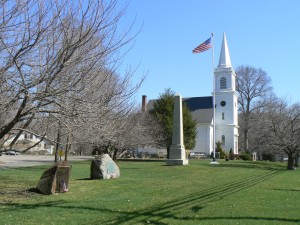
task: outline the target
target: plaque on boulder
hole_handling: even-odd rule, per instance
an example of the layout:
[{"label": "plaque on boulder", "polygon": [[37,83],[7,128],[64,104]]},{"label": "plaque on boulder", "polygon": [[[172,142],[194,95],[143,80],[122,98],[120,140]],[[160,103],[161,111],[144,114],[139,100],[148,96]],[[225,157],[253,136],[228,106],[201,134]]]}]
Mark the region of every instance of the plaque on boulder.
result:
[{"label": "plaque on boulder", "polygon": [[120,172],[118,167],[108,154],[101,154],[103,155],[96,156],[94,160],[92,161],[91,166],[91,171],[90,178],[93,179],[104,179],[117,178],[120,176]]},{"label": "plaque on boulder", "polygon": [[52,167],[46,170],[42,175],[37,186],[37,188],[41,193],[46,195],[53,194],[56,192],[67,192],[69,187],[70,171],[71,166],[68,162],[64,161],[65,162],[60,162]]}]

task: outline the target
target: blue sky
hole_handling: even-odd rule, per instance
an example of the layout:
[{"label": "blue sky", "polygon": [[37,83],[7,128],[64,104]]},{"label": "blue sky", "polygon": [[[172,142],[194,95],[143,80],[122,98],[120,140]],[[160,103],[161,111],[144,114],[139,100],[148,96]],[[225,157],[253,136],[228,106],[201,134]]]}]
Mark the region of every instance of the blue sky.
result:
[{"label": "blue sky", "polygon": [[207,96],[211,95],[213,78],[212,73],[212,50],[197,54],[192,54],[192,49],[210,37],[211,33],[214,32],[214,68],[218,63],[223,33],[225,31],[233,67],[235,68],[241,65],[248,65],[265,70],[272,80],[272,85],[277,96],[289,98],[291,102],[300,102],[300,66],[300,0],[245,0],[241,1],[231,0],[212,0],[208,1],[200,0],[130,0],[123,23],[128,24],[135,19],[136,29],[142,26],[142,30],[136,38],[134,46],[126,55],[120,71],[127,66],[138,67],[134,78],[135,82],[147,72],[147,77],[137,95],[137,102],[141,102],[141,95],[147,95],[149,99],[157,98],[167,87],[179,93],[184,97]]}]

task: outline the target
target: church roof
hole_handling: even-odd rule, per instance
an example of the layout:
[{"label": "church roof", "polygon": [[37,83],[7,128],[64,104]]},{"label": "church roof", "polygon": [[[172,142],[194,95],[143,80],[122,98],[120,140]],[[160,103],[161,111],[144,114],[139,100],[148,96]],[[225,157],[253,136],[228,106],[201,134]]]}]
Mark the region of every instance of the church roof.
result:
[{"label": "church roof", "polygon": [[192,115],[193,119],[198,123],[202,123],[211,124],[213,119],[213,108],[209,108],[211,109],[199,109],[195,111],[190,112],[192,113]]},{"label": "church roof", "polygon": [[[196,97],[184,98],[182,99],[183,103],[185,103],[191,112],[194,120],[198,123],[211,123],[213,118],[213,97],[211,96],[207,96],[205,97]],[[153,100],[149,100],[148,104],[147,105],[147,109],[149,110],[153,109],[154,102],[158,100],[155,99]]]},{"label": "church roof", "polygon": [[219,61],[218,68],[225,68],[232,67],[231,63],[229,50],[228,46],[225,31],[223,34],[223,39],[220,55]]},{"label": "church roof", "polygon": [[211,123],[213,118],[213,97],[211,96],[208,96],[204,97],[199,97],[183,98],[183,101],[187,106],[191,112],[194,120],[198,123]]},{"label": "church roof", "polygon": [[213,108],[213,100],[212,96],[208,96],[204,97],[197,97],[183,98],[183,102],[187,104],[187,105],[190,110],[190,111],[194,111],[200,109],[204,109]]}]

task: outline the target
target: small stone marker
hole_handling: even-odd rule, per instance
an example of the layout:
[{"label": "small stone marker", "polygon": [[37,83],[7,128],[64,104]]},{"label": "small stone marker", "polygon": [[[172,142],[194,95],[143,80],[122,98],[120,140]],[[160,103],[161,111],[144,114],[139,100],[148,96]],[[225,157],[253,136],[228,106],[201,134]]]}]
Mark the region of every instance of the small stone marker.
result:
[{"label": "small stone marker", "polygon": [[103,179],[118,178],[120,175],[120,171],[118,167],[108,154],[101,154],[103,155],[96,156],[94,160],[92,161],[91,166],[91,171],[90,178],[93,179]]},{"label": "small stone marker", "polygon": [[182,106],[182,100],[180,94],[176,94],[175,96],[174,105],[173,128],[172,140],[172,144],[170,148],[169,157],[166,162],[167,165],[186,165],[188,164],[188,160],[186,157],[186,153],[184,145],[183,132],[183,127]]},{"label": "small stone marker", "polygon": [[256,161],[257,159],[257,152],[253,152],[252,155],[252,161]]},{"label": "small stone marker", "polygon": [[37,188],[41,193],[46,195],[53,194],[56,192],[67,192],[69,188],[69,181],[70,177],[71,167],[69,163],[65,161],[58,163],[45,171],[44,172],[41,177],[38,184],[37,183]]}]

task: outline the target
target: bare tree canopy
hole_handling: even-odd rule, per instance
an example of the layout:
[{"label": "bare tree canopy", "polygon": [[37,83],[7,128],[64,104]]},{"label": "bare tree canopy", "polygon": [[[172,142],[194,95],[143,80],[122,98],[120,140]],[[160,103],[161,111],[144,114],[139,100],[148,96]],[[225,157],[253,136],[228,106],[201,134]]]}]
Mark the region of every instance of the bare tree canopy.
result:
[{"label": "bare tree canopy", "polygon": [[[47,134],[50,128],[58,129],[58,122],[65,130],[66,137],[75,138],[79,141],[85,137],[85,141],[91,141],[99,130],[108,134],[115,128],[109,121],[127,115],[132,107],[131,97],[137,90],[141,83],[131,86],[132,73],[129,72],[121,77],[116,71],[119,60],[120,51],[124,46],[132,41],[135,35],[130,35],[132,24],[122,34],[118,29],[118,24],[125,11],[126,5],[120,10],[116,0],[60,0],[56,1],[28,0],[23,1],[7,0],[0,3],[0,139],[3,140],[4,136],[12,130],[25,130],[34,120],[36,124],[43,125],[43,132],[40,127],[39,133]],[[79,135],[78,130],[86,130]],[[91,130],[97,127],[97,132]]]},{"label": "bare tree canopy", "polygon": [[286,100],[282,99],[274,98],[266,104],[263,110],[259,111],[257,115],[260,119],[259,127],[257,127],[257,136],[256,141],[260,147],[263,147],[274,153],[279,153],[288,155],[288,169],[293,169],[295,159],[297,159],[300,152],[300,105],[299,103],[291,105],[288,104]]},{"label": "bare tree canopy", "polygon": [[236,70],[236,76],[237,74],[236,83],[237,90],[239,94],[239,100],[240,110],[243,115],[243,120],[244,150],[247,152],[249,148],[248,144],[249,140],[248,134],[251,127],[250,124],[250,116],[253,111],[258,109],[264,106],[264,101],[268,95],[272,94],[271,80],[267,73],[260,68],[259,69],[249,66],[239,66]]},{"label": "bare tree canopy", "polygon": [[126,150],[130,150],[137,149],[141,147],[147,147],[151,146],[156,147],[163,137],[163,130],[159,123],[156,122],[154,117],[148,112],[142,112],[138,111],[134,113],[132,113],[117,123],[122,125],[122,127],[116,135],[115,137],[111,138],[108,142],[112,148],[110,149],[114,160],[121,156]]},{"label": "bare tree canopy", "polygon": [[256,68],[249,66],[239,66],[236,70],[237,77],[236,82],[237,86],[237,90],[240,96],[239,97],[240,111],[245,114],[250,113],[255,110],[263,106],[261,103],[273,90],[271,83],[271,79],[270,78],[265,71],[260,68]]}]

